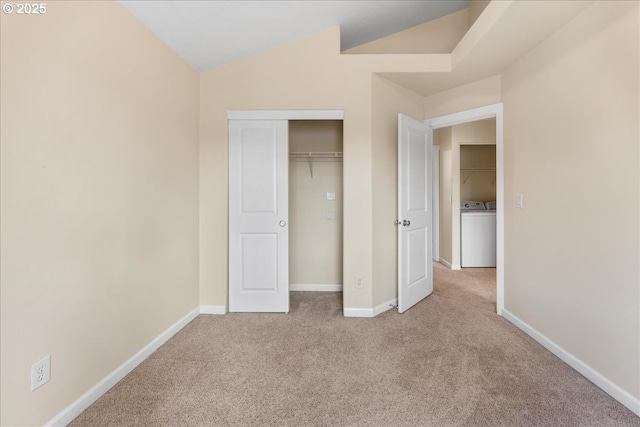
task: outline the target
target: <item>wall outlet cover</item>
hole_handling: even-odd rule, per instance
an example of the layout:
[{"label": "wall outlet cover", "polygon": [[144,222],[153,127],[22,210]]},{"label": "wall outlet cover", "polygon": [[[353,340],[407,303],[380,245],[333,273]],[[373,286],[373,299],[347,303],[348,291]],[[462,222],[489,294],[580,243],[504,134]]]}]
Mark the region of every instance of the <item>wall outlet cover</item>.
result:
[{"label": "wall outlet cover", "polygon": [[50,380],[50,374],[51,366],[50,355],[47,355],[46,357],[35,363],[31,367],[31,391],[33,391],[40,387],[46,383]]}]

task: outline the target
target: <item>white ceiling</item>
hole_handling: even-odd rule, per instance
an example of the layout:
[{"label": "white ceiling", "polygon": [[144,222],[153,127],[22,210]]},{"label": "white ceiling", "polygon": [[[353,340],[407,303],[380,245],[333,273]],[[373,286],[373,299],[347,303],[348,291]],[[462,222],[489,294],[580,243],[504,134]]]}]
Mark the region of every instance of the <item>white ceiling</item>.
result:
[{"label": "white ceiling", "polygon": [[204,71],[215,67],[315,33],[337,25],[341,26],[341,49],[345,50],[468,7],[469,0],[450,0],[390,1],[378,0],[368,1],[334,0],[316,1],[312,0],[258,1],[238,0],[234,1],[202,0],[167,0],[151,1],[147,0],[119,1],[139,20],[197,70]]}]

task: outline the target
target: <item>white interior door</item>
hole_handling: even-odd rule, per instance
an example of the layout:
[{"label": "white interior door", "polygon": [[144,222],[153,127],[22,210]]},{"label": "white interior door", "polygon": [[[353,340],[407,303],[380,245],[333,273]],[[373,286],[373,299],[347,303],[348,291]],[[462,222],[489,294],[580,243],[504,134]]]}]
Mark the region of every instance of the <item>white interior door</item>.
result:
[{"label": "white interior door", "polygon": [[398,138],[399,160],[398,169],[399,194],[398,207],[398,258],[398,311],[402,313],[432,293],[433,287],[432,234],[432,215],[431,211],[432,195],[432,139],[430,127],[405,115],[399,114],[398,125],[399,133]]},{"label": "white interior door", "polygon": [[229,312],[289,312],[288,248],[288,120],[229,120]]}]

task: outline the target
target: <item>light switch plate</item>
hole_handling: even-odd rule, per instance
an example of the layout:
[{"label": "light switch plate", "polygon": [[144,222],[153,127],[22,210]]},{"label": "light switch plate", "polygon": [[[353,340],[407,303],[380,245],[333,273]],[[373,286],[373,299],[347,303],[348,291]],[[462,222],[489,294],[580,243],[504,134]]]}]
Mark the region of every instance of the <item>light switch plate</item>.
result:
[{"label": "light switch plate", "polygon": [[336,193],[334,192],[327,192],[327,200],[330,201],[335,201],[336,199]]},{"label": "light switch plate", "polygon": [[523,207],[523,194],[520,193],[516,195],[516,208],[518,208],[522,209]]}]

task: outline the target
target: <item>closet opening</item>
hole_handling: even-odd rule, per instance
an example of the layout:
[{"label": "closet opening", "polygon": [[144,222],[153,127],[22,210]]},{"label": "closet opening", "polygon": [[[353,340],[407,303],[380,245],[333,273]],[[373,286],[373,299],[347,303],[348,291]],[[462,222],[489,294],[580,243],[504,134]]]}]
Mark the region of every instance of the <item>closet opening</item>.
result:
[{"label": "closet opening", "polygon": [[[289,120],[289,266],[290,300],[293,308],[303,297],[306,302],[311,298],[329,298],[332,305],[338,305],[342,313],[342,293],[343,262],[343,165],[342,161],[343,141],[343,120]],[[299,294],[297,299],[295,294],[302,291],[319,292],[332,292],[337,294]]]}]

